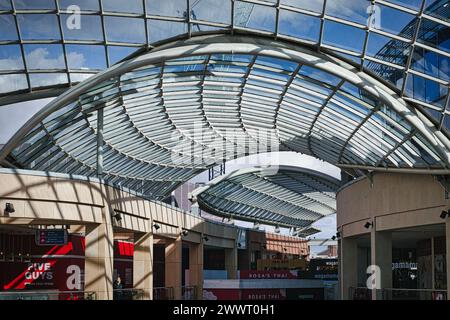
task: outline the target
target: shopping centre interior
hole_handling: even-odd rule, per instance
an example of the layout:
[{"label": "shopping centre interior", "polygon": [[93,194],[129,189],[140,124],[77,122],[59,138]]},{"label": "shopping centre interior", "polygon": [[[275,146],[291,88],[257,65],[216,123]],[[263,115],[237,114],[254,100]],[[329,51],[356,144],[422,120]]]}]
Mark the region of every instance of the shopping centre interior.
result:
[{"label": "shopping centre interior", "polygon": [[141,0],[105,0],[0,0],[0,300],[450,300],[450,4],[447,0]]}]

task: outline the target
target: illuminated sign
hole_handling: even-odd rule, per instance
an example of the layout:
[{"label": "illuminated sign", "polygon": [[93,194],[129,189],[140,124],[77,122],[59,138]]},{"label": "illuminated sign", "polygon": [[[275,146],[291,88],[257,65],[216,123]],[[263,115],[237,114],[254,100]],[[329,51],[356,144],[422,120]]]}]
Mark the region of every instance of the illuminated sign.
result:
[{"label": "illuminated sign", "polygon": [[63,229],[53,229],[49,230],[40,230],[36,231],[35,239],[36,243],[36,245],[63,245],[67,244],[68,239],[68,235],[67,230]]}]

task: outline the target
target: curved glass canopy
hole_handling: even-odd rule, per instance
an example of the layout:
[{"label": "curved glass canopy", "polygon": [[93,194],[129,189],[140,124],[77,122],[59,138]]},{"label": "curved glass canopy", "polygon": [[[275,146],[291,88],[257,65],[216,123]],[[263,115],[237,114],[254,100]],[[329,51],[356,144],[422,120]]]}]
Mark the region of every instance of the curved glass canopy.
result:
[{"label": "curved glass canopy", "polygon": [[102,177],[110,182],[158,199],[167,197],[174,188],[206,169],[224,161],[256,153],[289,150],[311,155],[338,166],[380,170],[405,170],[412,169],[427,172],[449,173],[450,142],[419,110],[412,108],[386,86],[350,65],[330,56],[300,47],[261,39],[231,36],[210,36],[174,43],[113,66],[106,71],[88,79],[56,98],[22,127],[1,151],[0,161],[11,155],[19,166],[32,169]]},{"label": "curved glass canopy", "polygon": [[448,0],[328,0],[172,0],[168,1],[136,0],[121,1],[114,0],[1,0],[0,6],[0,105],[25,99],[47,96],[56,96],[66,88],[83,80],[138,51],[150,50],[170,39],[187,38],[206,33],[252,34],[290,41],[331,53],[349,61],[386,82],[402,97],[411,103],[420,105],[440,129],[450,127],[449,82],[450,41],[449,22],[450,8]]},{"label": "curved glass canopy", "polygon": [[339,181],[331,177],[309,169],[287,166],[276,167],[241,169],[219,177],[211,181],[205,186],[198,188],[191,193],[191,201],[198,203],[201,209],[218,216],[227,217],[256,222],[261,222],[274,225],[300,228],[299,234],[310,235],[319,231],[310,227],[312,223],[325,216],[335,213],[336,209],[336,201],[335,194],[340,185]]}]

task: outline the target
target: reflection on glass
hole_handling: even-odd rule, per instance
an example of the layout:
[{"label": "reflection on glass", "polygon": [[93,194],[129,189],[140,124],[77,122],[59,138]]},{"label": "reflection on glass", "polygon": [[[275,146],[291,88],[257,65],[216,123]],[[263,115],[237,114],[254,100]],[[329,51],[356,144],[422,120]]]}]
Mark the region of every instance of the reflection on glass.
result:
[{"label": "reflection on glass", "polygon": [[108,41],[118,42],[135,43],[146,43],[145,34],[145,24],[143,19],[137,18],[128,18],[120,17],[106,16],[105,18],[106,36]]},{"label": "reflection on glass", "polygon": [[388,2],[389,2],[403,6],[410,9],[419,10],[422,3],[422,0],[388,0]]},{"label": "reflection on glass", "polygon": [[30,82],[32,87],[42,87],[61,84],[65,84],[68,82],[67,75],[68,74],[62,73],[32,73],[34,74],[30,74]]},{"label": "reflection on glass", "polygon": [[101,70],[106,68],[105,48],[103,46],[95,45],[66,45],[67,57],[68,64],[70,69],[86,69]]},{"label": "reflection on glass", "polygon": [[340,48],[345,49],[359,53],[362,51],[363,45],[365,38],[365,31],[357,28],[339,23],[333,21],[325,20],[324,25],[323,43],[334,46]]},{"label": "reflection on glass", "polygon": [[425,8],[424,13],[443,20],[448,22],[450,21],[449,8],[450,4],[446,1],[440,0],[425,0]]},{"label": "reflection on glass", "polygon": [[[99,11],[99,0],[76,0],[76,5],[83,11]],[[60,9],[65,10],[72,5],[75,5],[74,0],[58,0],[59,2]]]},{"label": "reflection on glass", "polygon": [[18,14],[17,16],[20,28],[22,39],[27,40],[60,40],[61,36],[59,30],[58,21],[56,15],[50,14]]},{"label": "reflection on glass", "polygon": [[24,45],[25,55],[26,62],[29,69],[39,69],[43,70],[58,69],[65,69],[65,64],[62,45],[56,44],[28,44]]},{"label": "reflection on glass", "polygon": [[420,47],[416,47],[412,59],[412,63],[411,67],[415,70],[422,72],[428,75],[448,81],[450,80],[450,70],[449,66],[450,62],[450,58],[428,50]]},{"label": "reflection on glass", "polygon": [[371,61],[365,59],[364,63],[364,67],[379,76],[383,79],[393,84],[400,89],[402,86],[403,82],[404,70],[402,70],[389,66]]},{"label": "reflection on glass", "polygon": [[55,9],[55,1],[53,0],[14,0],[15,8],[19,10],[34,9]]},{"label": "reflection on glass", "polygon": [[276,11],[274,7],[267,7],[267,6],[245,3],[247,2],[236,1],[235,6],[245,7],[245,9],[242,9],[243,14],[239,10],[235,10],[234,15],[234,20],[235,26],[242,27],[247,27],[252,29],[256,29],[265,31],[274,32],[275,28],[275,17]]},{"label": "reflection on glass", "polygon": [[106,0],[108,1],[103,1],[103,10],[107,12],[114,12],[135,13],[143,13],[143,1],[141,0],[127,0],[125,6],[123,0]]},{"label": "reflection on glass", "polygon": [[0,48],[0,70],[19,70],[24,69],[21,51],[19,45],[2,45]]},{"label": "reflection on glass", "polygon": [[0,41],[6,40],[18,40],[18,37],[14,19],[13,15],[0,15],[0,31],[1,29],[0,36]]},{"label": "reflection on glass", "polygon": [[156,20],[148,20],[148,26],[149,42],[152,43],[162,40],[170,38],[187,32],[187,27],[186,23],[168,21]]},{"label": "reflection on glass", "polygon": [[10,74],[6,75],[0,75],[0,93],[4,93],[8,92],[21,90],[29,88],[28,87],[27,80],[25,74]]},{"label": "reflection on glass", "polygon": [[190,0],[191,19],[198,20],[208,21],[218,23],[231,24],[231,0],[204,0],[200,1],[196,0]]},{"label": "reflection on glass", "polygon": [[326,8],[326,14],[332,16],[354,22],[364,25],[367,25],[368,13],[370,10],[370,2],[366,0],[351,0],[353,1],[345,0],[333,0],[331,1],[327,1]]},{"label": "reflection on glass", "polygon": [[312,41],[317,42],[319,38],[320,28],[320,19],[318,18],[286,10],[281,10],[280,13],[279,29],[278,30],[280,34],[282,34],[298,38]]},{"label": "reflection on glass", "polygon": [[100,16],[90,15],[81,15],[80,20],[80,28],[68,28],[67,22],[71,15],[62,14],[61,19],[63,30],[65,40],[92,40],[103,41],[103,36],[102,31],[101,20]]},{"label": "reflection on glass", "polygon": [[393,39],[374,33],[369,34],[367,49],[366,53],[370,56],[385,61],[401,66],[405,66],[408,58],[410,45],[408,43]]},{"label": "reflection on glass", "polygon": [[443,108],[444,106],[446,96],[448,92],[448,88],[438,83],[413,74],[409,74],[407,78],[406,89],[406,93],[408,96],[418,100],[438,106]]},{"label": "reflection on glass", "polygon": [[315,1],[307,0],[281,0],[281,2],[279,3],[286,5],[306,10],[311,11],[318,13],[321,13],[323,9],[323,0],[313,0]]},{"label": "reflection on glass", "polygon": [[374,27],[381,30],[410,39],[412,38],[416,29],[417,25],[417,20],[416,16],[396,9],[385,6],[378,5],[380,12],[381,16],[379,20],[379,25],[375,24]]},{"label": "reflection on glass", "polygon": [[72,83],[74,83],[81,82],[91,77],[96,74],[82,73],[70,73],[70,78]]},{"label": "reflection on glass", "polygon": [[437,48],[446,52],[450,52],[450,35],[449,28],[439,23],[423,18],[420,25],[418,37],[417,41]]},{"label": "reflection on glass", "polygon": [[109,60],[110,65],[112,65],[122,60],[138,50],[140,50],[138,48],[134,47],[114,46],[108,46]]},{"label": "reflection on glass", "polygon": [[187,11],[187,0],[176,0],[166,1],[162,0],[160,1],[150,0],[146,0],[147,12],[150,15],[166,16],[173,17],[187,17],[186,11]]}]

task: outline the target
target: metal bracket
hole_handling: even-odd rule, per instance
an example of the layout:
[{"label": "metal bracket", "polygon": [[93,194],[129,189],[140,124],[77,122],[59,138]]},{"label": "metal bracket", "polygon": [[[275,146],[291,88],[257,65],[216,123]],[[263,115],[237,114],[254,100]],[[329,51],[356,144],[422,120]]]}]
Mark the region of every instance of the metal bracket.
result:
[{"label": "metal bracket", "polygon": [[370,188],[373,188],[374,181],[373,179],[374,175],[374,171],[364,171],[364,174],[370,182]]}]

